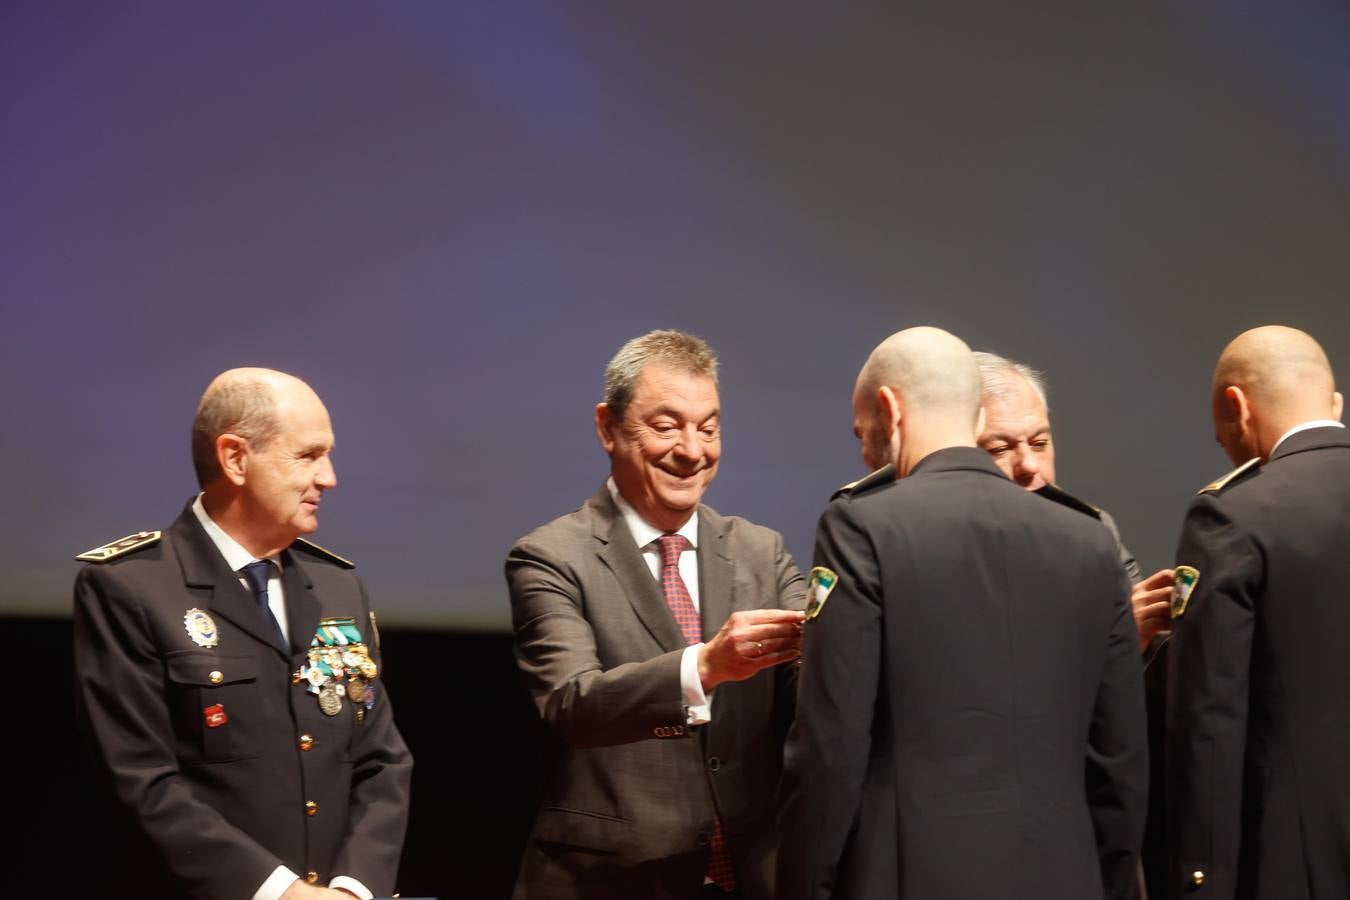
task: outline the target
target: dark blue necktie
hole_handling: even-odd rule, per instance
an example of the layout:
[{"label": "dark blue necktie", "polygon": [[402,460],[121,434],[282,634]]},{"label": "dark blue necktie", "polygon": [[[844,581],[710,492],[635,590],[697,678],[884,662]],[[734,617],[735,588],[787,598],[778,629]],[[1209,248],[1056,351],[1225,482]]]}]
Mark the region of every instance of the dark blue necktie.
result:
[{"label": "dark blue necktie", "polygon": [[240,571],[245,577],[250,585],[261,612],[266,622],[270,623],[277,640],[280,644],[285,645],[286,641],[276,618],[270,609],[268,595],[268,583],[272,564],[265,560],[258,560],[244,566]]}]

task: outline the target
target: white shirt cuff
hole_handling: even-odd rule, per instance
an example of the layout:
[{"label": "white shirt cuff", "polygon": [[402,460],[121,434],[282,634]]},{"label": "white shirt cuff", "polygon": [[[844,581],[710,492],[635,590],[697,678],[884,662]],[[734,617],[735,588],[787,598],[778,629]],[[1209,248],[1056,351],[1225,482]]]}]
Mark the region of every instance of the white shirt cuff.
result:
[{"label": "white shirt cuff", "polygon": [[256,891],[253,895],[252,900],[276,900],[299,878],[296,874],[283,865],[277,867]]},{"label": "white shirt cuff", "polygon": [[680,671],[683,702],[686,708],[686,725],[703,725],[711,721],[711,712],[712,698],[704,692],[698,670],[698,656],[703,643],[689,645],[682,654]]},{"label": "white shirt cuff", "polygon": [[334,877],[329,884],[329,888],[345,890],[355,895],[362,900],[373,900],[373,893],[357,879],[345,875]]}]

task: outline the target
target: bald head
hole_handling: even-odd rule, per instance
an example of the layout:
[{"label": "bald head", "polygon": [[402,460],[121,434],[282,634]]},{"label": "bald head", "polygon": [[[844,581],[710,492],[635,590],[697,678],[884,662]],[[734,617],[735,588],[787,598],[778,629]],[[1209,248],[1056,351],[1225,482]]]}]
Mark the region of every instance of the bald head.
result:
[{"label": "bald head", "polygon": [[973,446],[974,431],[980,408],[980,377],[970,348],[957,337],[939,328],[917,327],[892,334],[872,351],[857,379],[854,395],[855,430],[863,444],[864,461],[874,469],[905,455],[914,463],[920,458],[902,452],[907,445],[911,450],[931,452],[944,446]]},{"label": "bald head", "polygon": [[1292,427],[1315,419],[1339,419],[1342,404],[1326,354],[1315,340],[1305,332],[1285,326],[1271,325],[1252,329],[1237,336],[1222,352],[1213,376],[1211,398],[1217,438],[1235,465],[1253,457],[1267,457],[1275,442]]},{"label": "bald head", "polygon": [[216,440],[223,434],[234,434],[246,439],[258,450],[264,449],[276,436],[280,428],[279,408],[299,402],[318,401],[317,395],[306,383],[289,374],[266,368],[236,368],[220,373],[208,386],[201,399],[192,432],[192,453],[194,467],[199,483],[203,488],[222,474],[216,451]]}]

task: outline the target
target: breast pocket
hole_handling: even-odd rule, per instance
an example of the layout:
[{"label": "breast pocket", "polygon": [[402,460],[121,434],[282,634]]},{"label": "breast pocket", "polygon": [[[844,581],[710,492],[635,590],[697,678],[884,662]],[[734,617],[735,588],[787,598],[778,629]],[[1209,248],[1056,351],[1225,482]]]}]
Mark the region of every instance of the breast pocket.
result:
[{"label": "breast pocket", "polygon": [[166,659],[166,671],[171,694],[180,754],[186,761],[223,762],[256,757],[260,751],[254,735],[259,703],[257,692],[258,664],[255,658],[248,656],[230,656],[212,653],[185,652],[169,655]]}]

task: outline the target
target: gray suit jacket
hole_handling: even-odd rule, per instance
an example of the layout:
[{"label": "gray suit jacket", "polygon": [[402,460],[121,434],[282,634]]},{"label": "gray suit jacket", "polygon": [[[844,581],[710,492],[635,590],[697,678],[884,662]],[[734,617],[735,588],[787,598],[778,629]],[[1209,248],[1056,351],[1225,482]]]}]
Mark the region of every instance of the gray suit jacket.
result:
[{"label": "gray suit jacket", "polygon": [[[510,551],[505,568],[512,604],[516,657],[526,688],[549,733],[541,804],[516,885],[515,898],[690,898],[700,893],[715,815],[721,816],[741,887],[748,898],[771,898],[775,848],[772,801],[781,766],[781,747],[794,709],[795,665],[761,672],[746,681],[720,685],[714,693],[711,724],[687,727],[678,671],[685,641],[607,488],[602,487],[583,507],[522,537]],[[733,611],[756,608],[804,608],[804,582],[776,532],[701,506],[698,549],[703,637],[709,640]]]}]

